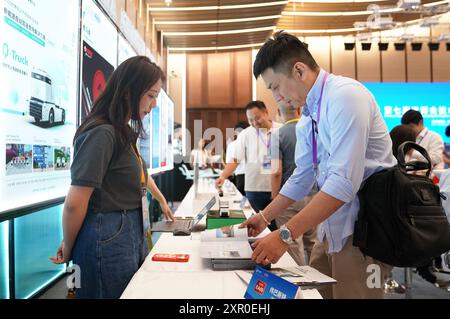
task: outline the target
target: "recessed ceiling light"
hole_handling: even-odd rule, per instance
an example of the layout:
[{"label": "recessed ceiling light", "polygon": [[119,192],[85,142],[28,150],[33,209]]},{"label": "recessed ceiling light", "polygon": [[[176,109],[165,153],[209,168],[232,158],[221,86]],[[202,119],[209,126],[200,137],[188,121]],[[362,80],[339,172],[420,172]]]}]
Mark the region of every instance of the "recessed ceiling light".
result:
[{"label": "recessed ceiling light", "polygon": [[275,29],[275,26],[268,26],[270,27],[266,27],[247,29],[232,30],[214,31],[209,31],[187,32],[164,32],[164,36],[193,36],[214,35],[222,35],[231,34],[248,33],[253,32],[270,31]]},{"label": "recessed ceiling light", "polygon": [[171,51],[177,52],[178,51],[209,51],[224,50],[228,50],[246,48],[260,47],[265,43],[256,43],[258,44],[253,44],[237,45],[229,46],[209,47],[189,47],[185,48],[173,47],[169,47],[168,50]]},{"label": "recessed ceiling light", "polygon": [[190,24],[194,25],[199,24],[215,24],[220,23],[218,24],[227,23],[231,23],[248,22],[252,21],[271,20],[278,19],[282,16],[280,15],[273,15],[269,16],[253,17],[248,18],[226,19],[217,20],[213,20],[181,21],[173,21],[155,20],[154,24],[175,25],[186,25]]},{"label": "recessed ceiling light", "polygon": [[289,1],[279,1],[275,2],[268,2],[237,5],[212,6],[207,6],[175,7],[166,8],[162,7],[156,7],[148,6],[148,10],[151,12],[159,12],[182,11],[201,11],[224,10],[230,10],[239,9],[256,8],[261,7],[278,6],[282,6],[286,5]]}]

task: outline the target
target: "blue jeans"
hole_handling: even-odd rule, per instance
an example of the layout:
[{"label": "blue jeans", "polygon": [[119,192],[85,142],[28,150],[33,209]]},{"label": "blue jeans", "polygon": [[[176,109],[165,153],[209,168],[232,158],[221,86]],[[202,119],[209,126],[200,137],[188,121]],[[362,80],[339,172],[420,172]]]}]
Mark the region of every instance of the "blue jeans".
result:
[{"label": "blue jeans", "polygon": [[[270,204],[271,200],[271,192],[250,192],[246,191],[245,193],[248,200],[250,204],[255,211],[257,213],[263,210]],[[275,223],[274,219],[268,227],[271,231],[273,231],[277,229],[277,227]]]},{"label": "blue jeans", "polygon": [[108,212],[88,212],[79,233],[72,251],[73,263],[80,267],[81,275],[81,288],[76,288],[76,299],[116,299],[120,297],[133,276],[140,267],[149,253],[147,241],[143,234],[142,221],[142,209],[138,209]]}]

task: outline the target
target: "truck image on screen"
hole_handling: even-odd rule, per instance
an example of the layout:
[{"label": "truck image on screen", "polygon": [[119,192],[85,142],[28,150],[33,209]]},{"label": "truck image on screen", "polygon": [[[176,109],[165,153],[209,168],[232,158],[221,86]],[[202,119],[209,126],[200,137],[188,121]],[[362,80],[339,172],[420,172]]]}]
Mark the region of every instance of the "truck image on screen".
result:
[{"label": "truck image on screen", "polygon": [[35,123],[46,122],[51,126],[57,123],[64,125],[65,119],[65,110],[56,104],[54,100],[52,81],[44,70],[34,70],[31,73],[31,95],[29,104],[30,112],[30,116],[34,117]]}]

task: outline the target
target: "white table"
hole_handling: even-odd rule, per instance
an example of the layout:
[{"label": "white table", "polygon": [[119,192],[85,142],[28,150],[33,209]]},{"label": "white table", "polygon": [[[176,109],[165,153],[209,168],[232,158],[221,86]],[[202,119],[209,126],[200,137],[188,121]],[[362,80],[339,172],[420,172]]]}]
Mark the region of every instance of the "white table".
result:
[{"label": "white table", "polygon": [[[247,284],[233,271],[213,271],[209,260],[200,258],[200,233],[195,232],[188,236],[174,236],[170,233],[163,233],[141,267],[136,273],[121,296],[122,299],[242,299],[247,288]],[[191,217],[204,206],[212,194],[216,193],[214,185],[208,182],[200,182],[197,197],[192,187],[175,213],[176,217]],[[169,262],[154,262],[150,259],[157,253],[176,253],[189,254],[190,258],[187,263]],[[243,196],[234,188],[228,184],[224,187],[225,196],[221,200],[227,199],[231,201],[239,200]],[[296,265],[295,261],[286,253],[273,267],[288,267]],[[302,293],[304,299],[321,299],[321,296],[316,289],[303,289]],[[248,217],[253,211],[249,208],[243,210]],[[268,234],[270,230],[266,229],[262,235]],[[206,218],[200,222],[205,223]]]}]

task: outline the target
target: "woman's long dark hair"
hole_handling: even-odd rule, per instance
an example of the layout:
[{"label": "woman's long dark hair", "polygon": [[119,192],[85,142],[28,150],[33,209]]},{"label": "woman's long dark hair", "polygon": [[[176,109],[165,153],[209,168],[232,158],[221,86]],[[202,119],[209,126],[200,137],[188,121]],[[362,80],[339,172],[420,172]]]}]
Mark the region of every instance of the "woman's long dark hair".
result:
[{"label": "woman's long dark hair", "polygon": [[[141,98],[148,90],[160,80],[164,80],[164,75],[161,68],[144,56],[137,56],[129,59],[120,64],[110,77],[104,90],[99,96],[95,102],[91,111],[77,130],[73,142],[83,133],[102,124],[109,124],[114,127],[116,134],[117,147],[120,150],[131,145],[135,145],[137,138],[143,134],[143,127],[139,112],[139,106]],[[131,114],[131,126],[126,122]]]},{"label": "woman's long dark hair", "polygon": [[[398,147],[405,142],[409,141],[410,142],[416,142],[416,134],[414,130],[410,127],[406,125],[402,124],[395,127],[391,130],[390,135],[392,142],[392,148],[393,154],[397,159],[398,157]],[[411,148],[405,148],[404,152],[408,152]]]}]

